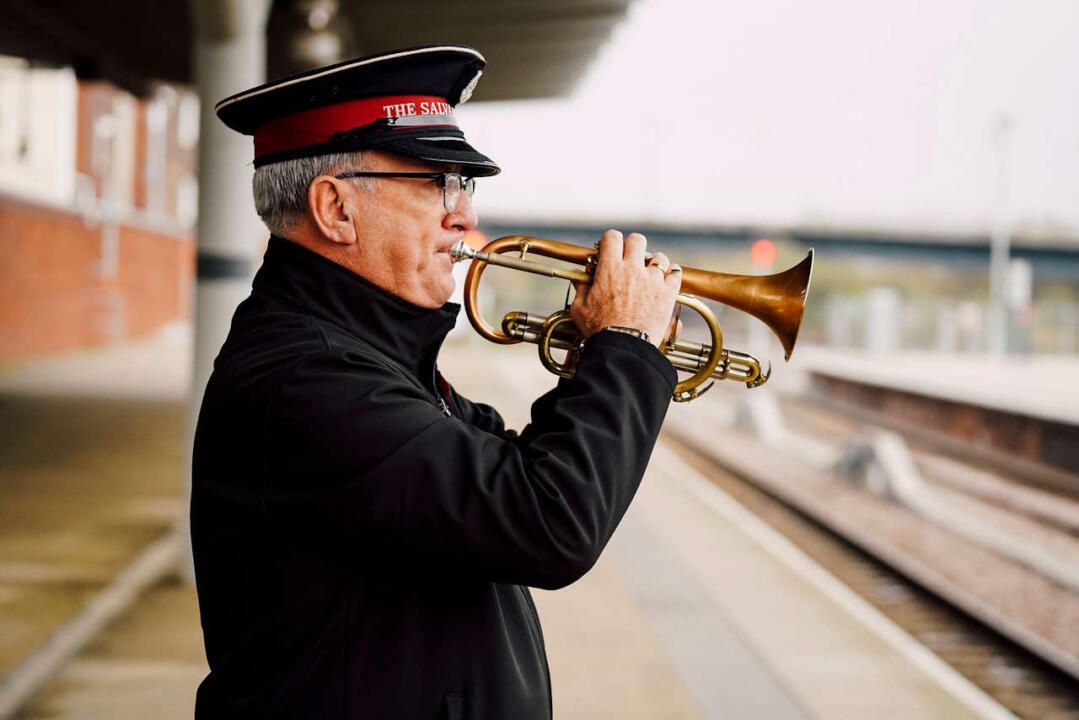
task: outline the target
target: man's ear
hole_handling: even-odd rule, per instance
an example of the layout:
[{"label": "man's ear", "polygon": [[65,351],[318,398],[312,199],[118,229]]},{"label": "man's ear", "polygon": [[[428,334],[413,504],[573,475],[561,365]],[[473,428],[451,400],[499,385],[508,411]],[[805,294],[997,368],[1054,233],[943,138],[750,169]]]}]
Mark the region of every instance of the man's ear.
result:
[{"label": "man's ear", "polygon": [[339,179],[328,175],[323,175],[314,179],[308,189],[308,209],[315,224],[322,235],[332,242],[343,245],[355,244],[357,238],[351,215],[355,210],[348,201],[352,188],[347,186],[348,181]]}]

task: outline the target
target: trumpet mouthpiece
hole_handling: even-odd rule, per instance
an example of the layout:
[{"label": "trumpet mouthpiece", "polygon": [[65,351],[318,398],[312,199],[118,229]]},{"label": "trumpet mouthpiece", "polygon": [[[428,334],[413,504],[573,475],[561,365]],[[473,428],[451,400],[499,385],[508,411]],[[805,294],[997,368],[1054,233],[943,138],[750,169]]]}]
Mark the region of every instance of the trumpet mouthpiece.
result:
[{"label": "trumpet mouthpiece", "polygon": [[475,258],[476,252],[470,248],[463,239],[458,241],[450,248],[449,253],[451,258],[455,263],[463,260]]}]

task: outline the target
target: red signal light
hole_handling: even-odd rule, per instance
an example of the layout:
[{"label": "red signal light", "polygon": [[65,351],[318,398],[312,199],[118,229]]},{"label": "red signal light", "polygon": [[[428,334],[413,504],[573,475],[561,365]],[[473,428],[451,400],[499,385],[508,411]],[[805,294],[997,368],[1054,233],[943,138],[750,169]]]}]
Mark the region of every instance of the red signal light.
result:
[{"label": "red signal light", "polygon": [[753,263],[759,267],[768,268],[772,266],[776,259],[777,253],[775,245],[771,240],[764,238],[760,238],[753,243],[750,250],[751,259]]}]

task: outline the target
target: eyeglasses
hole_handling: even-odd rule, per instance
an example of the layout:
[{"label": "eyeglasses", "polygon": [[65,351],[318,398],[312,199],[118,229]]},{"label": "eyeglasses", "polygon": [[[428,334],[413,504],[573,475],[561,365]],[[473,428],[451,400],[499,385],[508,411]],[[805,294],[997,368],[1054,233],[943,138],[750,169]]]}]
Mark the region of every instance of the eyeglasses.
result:
[{"label": "eyeglasses", "polygon": [[473,197],[475,189],[475,178],[464,176],[458,173],[389,172],[361,171],[352,171],[334,176],[340,179],[367,177],[416,178],[435,180],[443,189],[444,208],[448,213],[454,211],[462,189],[469,198]]}]

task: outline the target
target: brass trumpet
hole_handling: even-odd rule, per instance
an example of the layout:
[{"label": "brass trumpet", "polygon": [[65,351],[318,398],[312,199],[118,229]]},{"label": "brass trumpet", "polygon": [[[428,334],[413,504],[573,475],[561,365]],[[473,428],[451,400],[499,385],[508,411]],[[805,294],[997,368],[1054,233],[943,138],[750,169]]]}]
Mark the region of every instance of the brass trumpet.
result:
[{"label": "brass trumpet", "polygon": [[[771,368],[762,373],[759,361],[750,355],[723,347],[722,331],[714,314],[698,296],[730,306],[756,317],[772,329],[784,348],[786,361],[790,359],[798,334],[810,281],[814,254],[811,248],[804,260],[788,270],[768,276],[748,276],[683,267],[681,291],[676,302],[699,313],[708,325],[712,336],[711,343],[694,343],[671,337],[661,350],[676,369],[692,373],[691,377],[676,384],[674,395],[675,402],[686,402],[702,395],[718,380],[732,379],[745,383],[748,388],[760,387],[769,379]],[[563,377],[571,377],[575,370],[582,339],[565,308],[545,317],[519,311],[504,315],[501,332],[488,325],[478,310],[478,288],[483,272],[488,264],[584,283],[591,282],[597,259],[596,249],[535,237],[517,235],[498,238],[476,252],[461,240],[449,251],[454,261],[472,260],[465,282],[464,303],[467,316],[478,333],[487,340],[500,344],[512,344],[524,341],[537,343],[541,362],[548,370]],[[570,269],[525,259],[530,254],[564,261],[584,268]],[[567,350],[566,362],[559,363],[552,356],[552,349]]]}]

